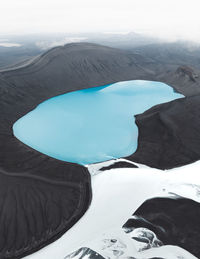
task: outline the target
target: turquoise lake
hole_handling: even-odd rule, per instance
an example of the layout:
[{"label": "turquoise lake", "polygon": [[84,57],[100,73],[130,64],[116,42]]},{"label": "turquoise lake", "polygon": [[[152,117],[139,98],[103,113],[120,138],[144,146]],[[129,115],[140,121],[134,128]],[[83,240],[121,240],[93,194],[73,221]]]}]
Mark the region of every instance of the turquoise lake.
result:
[{"label": "turquoise lake", "polygon": [[184,96],[178,93],[174,92],[172,88],[164,83],[151,81],[133,80],[135,81],[124,81],[105,86],[98,87],[72,92],[51,98],[40,104],[33,110],[14,123],[13,128],[13,133],[20,141],[37,150],[49,156],[60,160],[84,164],[94,163],[127,156],[135,152],[137,148],[138,129],[135,123],[134,115],[141,113],[155,105],[173,100]]}]

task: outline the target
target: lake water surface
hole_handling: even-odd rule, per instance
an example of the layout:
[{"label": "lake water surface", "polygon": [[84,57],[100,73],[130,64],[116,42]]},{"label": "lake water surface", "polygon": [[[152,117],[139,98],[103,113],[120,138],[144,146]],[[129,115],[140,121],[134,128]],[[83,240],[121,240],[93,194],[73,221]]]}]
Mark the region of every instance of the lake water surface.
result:
[{"label": "lake water surface", "polygon": [[60,160],[82,164],[86,164],[104,161],[114,158],[124,157],[130,155],[137,150],[138,129],[135,123],[134,115],[141,113],[155,105],[173,100],[184,96],[174,92],[170,86],[160,82],[135,80],[133,81],[126,81],[104,86],[81,90],[61,95],[47,100],[39,105],[33,110],[18,120],[13,126],[13,130],[14,134],[19,140],[33,148],[47,155]]}]

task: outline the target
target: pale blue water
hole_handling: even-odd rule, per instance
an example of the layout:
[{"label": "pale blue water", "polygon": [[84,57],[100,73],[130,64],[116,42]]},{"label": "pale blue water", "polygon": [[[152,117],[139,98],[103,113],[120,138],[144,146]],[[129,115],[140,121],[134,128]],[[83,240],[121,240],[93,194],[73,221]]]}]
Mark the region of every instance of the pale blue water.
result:
[{"label": "pale blue water", "polygon": [[136,81],[129,81],[121,82],[106,86],[72,92],[52,98],[40,104],[33,110],[18,120],[13,127],[14,135],[21,141],[33,148],[47,155],[61,160],[83,164],[93,163],[121,157],[127,156],[135,152],[137,147],[138,129],[135,123],[134,115],[141,113],[155,105],[173,100],[184,96],[174,92],[172,88],[164,83],[149,81],[134,80]]}]

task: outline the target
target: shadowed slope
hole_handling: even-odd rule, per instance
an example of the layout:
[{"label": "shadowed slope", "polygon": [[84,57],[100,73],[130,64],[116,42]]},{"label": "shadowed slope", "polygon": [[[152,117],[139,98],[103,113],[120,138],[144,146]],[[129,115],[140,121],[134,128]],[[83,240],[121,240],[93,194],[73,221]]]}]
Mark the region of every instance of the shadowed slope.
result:
[{"label": "shadowed slope", "polygon": [[175,245],[183,248],[199,258],[200,256],[200,249],[199,245],[200,239],[200,226],[199,222],[200,210],[199,203],[189,199],[181,198],[156,198],[150,199],[146,201],[137,209],[132,218],[127,221],[122,228],[133,230],[131,229],[143,228],[148,229],[154,232],[164,245]]},{"label": "shadowed slope", "polygon": [[84,213],[90,204],[91,196],[90,176],[87,169],[79,165],[60,161],[49,157],[34,150],[20,142],[13,136],[12,127],[14,122],[34,108],[43,101],[51,97],[74,90],[90,87],[129,78],[133,74],[137,77],[145,72],[135,64],[132,57],[126,52],[93,44],[84,44],[70,44],[63,47],[54,48],[25,66],[0,73],[0,109],[1,113],[0,120],[0,184],[1,196],[0,205],[1,209],[0,218],[0,227],[2,231],[0,239],[0,258],[20,258],[37,250],[58,238],[76,222]]},{"label": "shadowed slope", "polygon": [[[90,186],[84,182],[82,183],[71,180],[65,180],[58,171],[57,167],[54,171],[54,177],[52,177],[48,174],[50,169],[45,172],[42,167],[40,168],[42,176],[39,176],[27,173],[17,173],[10,175],[4,172],[0,171],[0,183],[1,181],[0,196],[1,215],[0,220],[1,231],[0,240],[0,258],[21,258],[27,254],[35,251],[60,237],[66,231],[77,221],[87,208],[90,195]],[[70,174],[69,168],[66,166],[62,173]],[[73,173],[77,173],[78,169],[75,169]],[[83,171],[82,178],[84,177]]]},{"label": "shadowed slope", "polygon": [[199,118],[200,102],[200,96],[194,96],[192,97],[188,97],[152,107],[152,108],[142,114],[136,116],[136,124],[138,125],[139,131],[138,150],[133,154],[127,158],[138,163],[143,163],[149,166],[163,169],[167,169],[184,165],[194,162],[200,159],[200,122]]},{"label": "shadowed slope", "polygon": [[[1,113],[0,120],[0,190],[1,194],[0,205],[0,227],[3,233],[0,238],[0,258],[20,258],[37,250],[58,238],[82,216],[88,207],[91,199],[90,177],[87,169],[75,164],[59,161],[37,152],[14,138],[12,131],[12,126],[14,122],[34,108],[43,101],[51,97],[71,91],[130,79],[152,79],[153,72],[148,69],[144,69],[133,54],[123,51],[93,44],[71,44],[61,47],[52,49],[26,66],[0,73],[0,109]],[[146,153],[142,151],[143,162],[149,164]],[[157,163],[152,156],[152,165]],[[144,58],[143,63],[150,61]]]},{"label": "shadowed slope", "polygon": [[152,71],[143,69],[138,63],[137,56],[130,52],[103,46],[89,43],[71,43],[73,44],[68,44],[62,47],[57,47],[50,50],[36,59],[30,64],[8,71],[1,72],[2,77],[22,89],[26,86],[30,86],[25,91],[31,94],[31,90],[34,91],[40,89],[40,94],[38,91],[37,95],[41,95],[43,91],[48,89],[51,96],[55,95],[55,88],[57,91],[56,95],[69,91],[103,85],[119,81],[139,78],[141,79],[152,73]]}]

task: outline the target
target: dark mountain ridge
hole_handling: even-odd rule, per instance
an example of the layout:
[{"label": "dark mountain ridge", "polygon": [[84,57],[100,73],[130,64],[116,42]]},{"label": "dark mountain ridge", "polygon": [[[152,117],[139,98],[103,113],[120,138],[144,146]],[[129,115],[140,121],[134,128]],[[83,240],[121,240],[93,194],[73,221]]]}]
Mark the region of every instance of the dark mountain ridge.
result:
[{"label": "dark mountain ridge", "polygon": [[[89,206],[91,198],[91,187],[89,171],[84,167],[76,164],[60,161],[49,157],[34,150],[20,142],[13,136],[12,127],[14,122],[34,108],[43,101],[57,95],[80,89],[103,85],[120,81],[137,79],[158,80],[159,76],[155,71],[164,71],[168,66],[159,68],[160,64],[153,59],[140,54],[135,54],[130,51],[120,50],[95,44],[85,43],[77,43],[54,48],[25,65],[0,72],[0,151],[0,188],[1,196],[0,205],[3,209],[0,224],[2,231],[0,238],[0,258],[20,258],[35,251],[57,239],[75,223],[82,216]],[[165,72],[165,77],[169,82],[172,78],[174,88],[183,93],[193,94],[198,93],[199,89],[193,86],[194,82],[187,78],[188,83],[181,87],[179,75],[168,79]],[[149,164],[149,159],[141,151],[141,158],[144,164]],[[182,112],[180,102],[173,101],[178,107],[178,111]],[[170,73],[175,73],[178,67],[174,66]],[[155,166],[157,161],[152,157]],[[159,123],[154,119],[151,123]],[[188,106],[194,105],[189,101]],[[166,165],[159,164],[160,168]],[[190,119],[196,119],[196,115]],[[148,128],[150,124],[144,125]],[[195,103],[199,102],[198,97]],[[188,161],[193,162],[194,158]]]},{"label": "dark mountain ridge", "polygon": [[25,65],[0,72],[0,109],[1,113],[0,120],[0,182],[1,198],[0,205],[3,209],[0,224],[2,231],[0,238],[0,258],[20,258],[33,252],[54,241],[70,228],[86,212],[91,200],[91,188],[89,171],[84,167],[76,164],[60,161],[49,157],[23,144],[13,136],[12,127],[14,122],[34,108],[43,101],[54,96],[71,91],[115,82],[119,80],[126,80],[134,78],[145,78],[146,74],[151,74],[147,69],[142,68],[134,61],[132,53],[94,44],[85,43],[81,44],[72,44],[52,49]]}]

